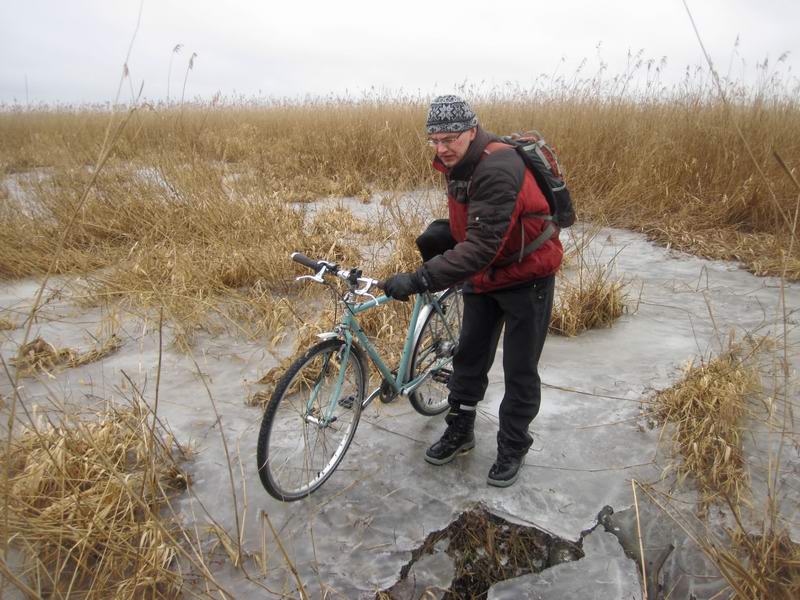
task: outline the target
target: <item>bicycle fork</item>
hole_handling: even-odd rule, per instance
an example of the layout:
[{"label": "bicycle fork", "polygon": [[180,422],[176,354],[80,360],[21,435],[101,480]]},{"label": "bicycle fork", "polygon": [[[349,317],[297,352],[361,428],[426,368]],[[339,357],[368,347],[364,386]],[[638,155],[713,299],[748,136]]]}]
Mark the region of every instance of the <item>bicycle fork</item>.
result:
[{"label": "bicycle fork", "polygon": [[354,397],[340,398],[351,350],[352,340],[347,338],[343,343],[343,347],[336,353],[339,358],[339,370],[335,386],[330,396],[330,400],[327,404],[324,415],[321,414],[322,405],[320,403],[317,413],[321,418],[314,415],[316,403],[321,391],[329,369],[333,353],[326,356],[319,375],[307,402],[304,417],[305,422],[321,428],[328,427],[338,419],[333,414],[337,404],[350,409],[354,401]]}]

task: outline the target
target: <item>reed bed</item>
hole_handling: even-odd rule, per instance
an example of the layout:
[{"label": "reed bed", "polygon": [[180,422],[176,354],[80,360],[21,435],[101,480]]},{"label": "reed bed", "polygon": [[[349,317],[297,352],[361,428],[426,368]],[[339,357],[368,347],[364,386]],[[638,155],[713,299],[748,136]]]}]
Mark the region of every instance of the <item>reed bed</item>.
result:
[{"label": "reed bed", "polygon": [[[788,235],[798,229],[793,216],[798,197],[772,153],[777,151],[792,169],[800,159],[800,117],[795,94],[781,81],[761,90],[729,89],[733,104],[724,105],[700,75],[674,90],[645,96],[616,95],[600,83],[576,82],[573,88],[517,90],[513,93],[476,92],[470,99],[486,128],[501,133],[537,127],[558,147],[581,218],[645,231],[661,242],[715,258],[736,259],[755,272],[777,274],[781,248],[786,251]],[[199,104],[140,111],[119,142],[110,173],[101,184],[104,201],[89,206],[60,268],[68,270],[107,261],[87,254],[87,246],[109,256],[120,250],[113,237],[128,251],[137,239],[114,219],[108,208],[135,207],[148,210],[158,199],[170,198],[197,206],[203,197],[217,203],[234,191],[257,190],[262,197],[302,202],[329,195],[368,198],[371,191],[413,189],[432,186],[438,178],[428,167],[430,156],[422,141],[426,98],[377,97],[310,101],[304,104]],[[94,110],[62,111],[0,112],[0,169],[25,188],[52,188],[55,201],[28,208],[26,215],[3,214],[3,220],[16,227],[0,239],[6,261],[0,274],[13,277],[41,270],[48,246],[41,238],[45,223],[58,231],[61,215],[92,161],[108,115]],[[136,178],[148,177],[157,194],[142,198]],[[729,122],[736,121],[755,153],[755,164]],[[800,278],[797,249],[789,260],[791,278]],[[195,219],[161,225],[164,229],[189,227]],[[46,182],[21,177],[33,171]]]},{"label": "reed bed", "polygon": [[174,439],[159,425],[153,425],[144,406],[133,404],[128,408],[110,409],[88,421],[64,415],[62,424],[43,423],[29,427],[3,447],[3,464],[8,465],[9,477],[2,477],[3,513],[0,524],[12,547],[24,557],[22,570],[18,574],[38,597],[94,599],[125,598],[171,599],[179,597],[183,581],[175,561],[179,553],[174,535],[177,525],[161,515],[171,496],[186,488],[188,482],[180,467]]},{"label": "reed bed", "polygon": [[[143,108],[135,113],[73,223],[72,218],[87,183],[110,114],[92,109],[66,110],[0,111],[0,173],[4,174],[0,203],[0,277],[11,278],[46,272],[63,237],[54,272],[83,274],[85,286],[77,296],[94,305],[115,299],[131,307],[162,307],[176,326],[177,345],[190,344],[196,331],[227,328],[280,341],[295,268],[284,258],[293,251],[379,268],[384,261],[369,260],[368,249],[395,236],[419,231],[415,201],[389,202],[379,223],[367,223],[334,203],[323,211],[308,202],[331,196],[354,196],[366,202],[376,191],[438,188],[439,176],[430,167],[422,129],[427,99],[400,95],[256,105],[215,103]],[[740,260],[752,272],[800,278],[800,247],[788,243],[796,228],[796,194],[771,152],[776,149],[790,167],[800,161],[800,112],[795,97],[775,81],[757,91],[738,90],[733,105],[722,104],[699,75],[678,89],[627,97],[616,84],[582,78],[550,88],[477,93],[470,98],[486,128],[501,133],[537,127],[558,147],[581,219],[641,230],[662,243],[708,257]],[[611,292],[594,297],[590,278],[562,291],[571,305],[594,305],[579,318],[577,309],[561,313],[553,329],[574,336],[582,327],[581,318],[605,326],[619,310],[620,285],[598,275],[594,283],[611,287]],[[727,123],[735,119],[754,149],[755,165]],[[415,249],[404,264],[385,264],[385,269],[418,265]],[[389,334],[391,320],[375,326]]]}]

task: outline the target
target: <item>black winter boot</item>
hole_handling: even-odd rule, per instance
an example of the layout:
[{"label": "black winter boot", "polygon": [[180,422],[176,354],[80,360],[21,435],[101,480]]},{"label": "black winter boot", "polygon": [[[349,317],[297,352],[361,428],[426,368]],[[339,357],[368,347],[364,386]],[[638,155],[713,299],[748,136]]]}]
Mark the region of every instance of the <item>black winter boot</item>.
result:
[{"label": "black winter boot", "polygon": [[427,450],[425,456],[426,462],[435,465],[443,465],[453,460],[457,455],[465,453],[475,447],[474,435],[475,407],[467,407],[451,406],[450,411],[445,419],[448,426],[442,437]]},{"label": "black winter boot", "polygon": [[498,454],[495,462],[490,469],[487,479],[487,483],[492,486],[499,487],[506,487],[510,486],[518,479],[524,458],[524,454],[510,452],[501,448],[498,450]]}]

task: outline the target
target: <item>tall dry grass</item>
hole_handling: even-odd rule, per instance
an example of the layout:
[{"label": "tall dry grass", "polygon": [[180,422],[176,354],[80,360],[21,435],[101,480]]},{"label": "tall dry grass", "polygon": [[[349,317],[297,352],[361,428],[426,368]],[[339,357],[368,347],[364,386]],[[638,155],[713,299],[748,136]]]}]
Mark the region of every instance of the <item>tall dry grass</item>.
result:
[{"label": "tall dry grass", "polygon": [[[89,303],[120,301],[131,306],[162,307],[186,340],[199,328],[227,327],[280,338],[283,324],[293,319],[302,334],[320,313],[312,291],[291,285],[299,269],[286,259],[291,250],[373,268],[378,274],[411,268],[417,260],[410,241],[420,226],[404,221],[409,213],[405,208],[391,215],[391,222],[365,227],[344,210],[313,214],[304,203],[322,196],[354,196],[365,200],[375,191],[426,188],[439,183],[428,164],[430,156],[423,143],[424,98],[373,97],[250,106],[246,103],[145,107],[134,115],[67,234],[63,250],[58,246],[89,182],[109,116],[102,110],[0,110],[0,278],[10,278],[46,272],[55,257],[55,272],[83,274],[83,284],[75,297]],[[623,93],[625,80],[580,79],[547,89],[517,90],[469,96],[486,128],[499,133],[537,127],[558,147],[581,218],[641,230],[662,243],[708,257],[740,260],[752,272],[800,278],[800,250],[788,242],[797,232],[796,191],[772,155],[776,149],[791,168],[800,161],[798,91],[773,80],[753,92],[732,87],[733,104],[722,104],[701,76],[690,76],[681,88],[630,96]],[[369,333],[391,340],[402,330],[393,311],[377,311]],[[751,547],[789,548],[777,565],[796,564],[796,553],[777,536],[763,536]],[[729,123],[735,120],[752,146],[754,162]],[[399,241],[397,252],[388,258],[370,249]],[[748,576],[747,563],[722,556],[719,564],[733,564]]]},{"label": "tall dry grass", "polygon": [[[184,324],[184,338],[211,322],[265,334],[287,316],[276,296],[286,296],[294,269],[284,258],[296,249],[380,269],[380,263],[363,255],[365,241],[351,235],[360,226],[345,215],[330,215],[324,222],[304,216],[303,202],[326,196],[356,196],[366,201],[373,191],[427,188],[437,184],[423,140],[425,99],[398,97],[323,100],[257,106],[215,103],[139,109],[124,131],[57,257],[56,271],[89,274],[83,295],[91,303],[120,298],[136,306],[167,305],[167,315]],[[616,93],[619,87],[588,79],[548,90],[519,90],[470,98],[486,128],[501,133],[536,126],[558,146],[581,218],[642,230],[663,243],[709,257],[738,259],[754,272],[778,274],[785,264],[789,278],[800,278],[800,251],[796,246],[787,257],[789,236],[797,227],[793,216],[796,194],[771,153],[777,149],[791,167],[800,160],[800,112],[794,95],[774,82],[765,90],[740,93],[732,109],[725,107],[699,78],[672,92],[630,97]],[[0,203],[0,277],[16,277],[45,272],[90,176],[109,115],[101,110],[0,111],[0,170],[5,178]],[[736,118],[769,181],[766,185],[728,122]],[[396,227],[373,227],[372,242],[393,235]]]},{"label": "tall dry grass", "polygon": [[13,549],[24,557],[20,589],[33,593],[33,597],[100,599],[113,598],[144,598],[163,599],[179,597],[184,582],[177,563],[181,554],[179,525],[161,512],[169,505],[170,498],[185,488],[188,482],[179,465],[181,451],[160,425],[151,429],[148,412],[141,404],[135,403],[129,408],[109,410],[89,420],[63,415],[63,423],[53,424],[42,421],[27,428],[2,451],[3,465],[9,465],[10,477],[2,480],[2,496],[8,499],[0,519],[0,528]]},{"label": "tall dry grass", "polygon": [[[791,217],[797,195],[771,153],[777,149],[792,167],[800,158],[800,119],[795,90],[785,88],[790,83],[772,80],[755,90],[730,88],[735,103],[729,107],[719,101],[701,74],[672,90],[625,96],[623,83],[583,79],[548,90],[536,89],[485,93],[471,99],[485,127],[500,133],[538,127],[558,146],[581,216],[608,224],[644,230],[663,243],[712,257],[742,260],[755,273],[775,273],[788,231],[798,226]],[[436,180],[428,165],[429,155],[423,144],[424,98],[376,97],[309,101],[301,104],[275,103],[264,106],[209,104],[141,110],[116,146],[116,164],[103,179],[93,207],[87,207],[85,222],[72,240],[62,269],[97,266],[97,255],[133,246],[137,234],[108,212],[161,213],[165,201],[199,205],[257,189],[259,200],[308,200],[323,195],[367,196],[374,189],[405,189],[428,186]],[[57,227],[96,152],[108,115],[99,111],[0,112],[0,171],[10,175],[44,168],[51,200],[36,208],[37,221],[50,220],[49,227]],[[34,257],[48,251],[41,239],[42,229],[21,215],[3,214],[3,222],[21,233],[4,236],[2,275],[15,276],[40,269]],[[755,154],[755,165],[729,122],[732,117],[739,125]],[[792,277],[800,277],[800,258],[791,256]],[[238,197],[231,214],[244,212]],[[150,194],[141,189],[150,172]],[[758,176],[758,167],[768,176],[769,185]],[[190,219],[175,225],[191,230]]]}]

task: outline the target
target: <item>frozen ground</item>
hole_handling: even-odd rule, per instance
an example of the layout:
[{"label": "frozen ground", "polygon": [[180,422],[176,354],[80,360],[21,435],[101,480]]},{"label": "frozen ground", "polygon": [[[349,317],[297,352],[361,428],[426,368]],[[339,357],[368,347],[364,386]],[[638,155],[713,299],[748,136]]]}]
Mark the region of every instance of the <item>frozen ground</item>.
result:
[{"label": "frozen ground", "polygon": [[[443,529],[462,512],[479,502],[507,520],[537,527],[559,537],[577,542],[606,504],[616,509],[617,529],[631,528],[632,480],[657,481],[671,458],[667,449],[658,450],[659,429],[647,429],[640,399],[678,379],[680,366],[691,357],[718,349],[719,337],[734,331],[782,335],[778,280],[754,277],[730,263],[705,261],[652,245],[639,234],[605,228],[591,238],[588,254],[605,263],[615,257],[614,270],[632,281],[629,288],[634,309],[610,329],[591,331],[574,338],[549,337],[540,365],[544,383],[542,411],[532,426],[535,442],[519,481],[509,489],[488,488],[484,480],[495,455],[496,412],[503,392],[501,348],[490,375],[490,386],[477,423],[476,450],[446,466],[434,467],[422,461],[424,450],[443,432],[443,417],[424,418],[403,401],[370,407],[364,414],[352,447],[336,474],[309,499],[287,505],[274,500],[262,490],[256,473],[254,451],[261,410],[244,405],[247,396],[262,387],[254,383],[276,360],[260,342],[246,342],[223,335],[199,337],[192,358],[166,347],[162,366],[159,413],[183,443],[191,443],[198,452],[185,468],[191,473],[193,495],[186,494],[177,501],[187,525],[197,524],[201,530],[210,523],[201,506],[235,537],[234,500],[220,434],[224,434],[233,455],[233,477],[245,551],[268,556],[264,572],[250,558],[244,563],[253,583],[218,548],[211,563],[219,579],[236,599],[270,597],[264,588],[297,598],[296,584],[261,514],[267,513],[311,598],[367,598],[393,585],[415,549],[430,532]],[[87,349],[103,323],[116,319],[126,343],[121,351],[96,364],[61,372],[46,381],[25,380],[21,392],[27,406],[42,411],[57,409],[61,402],[85,406],[126,394],[121,370],[145,388],[145,398],[153,399],[158,350],[156,324],[134,316],[80,309],[55,292],[31,332],[60,347]],[[599,527],[582,541],[586,557],[494,586],[490,598],[640,598],[637,564],[624,556],[618,540]],[[671,542],[675,547],[661,570],[662,580],[674,598],[709,598],[725,586],[672,522],[644,502],[641,507],[645,555],[650,559]],[[795,540],[800,541],[797,507],[800,503],[798,437],[785,451],[781,476],[784,513]],[[36,281],[17,281],[0,286],[0,316],[20,322],[35,295]],[[452,576],[452,562],[439,552],[419,561],[413,569],[419,580],[408,594],[418,598],[427,585],[445,587]],[[761,425],[746,440],[755,487],[760,490],[768,448],[774,441]],[[796,325],[800,303],[800,285],[786,286],[791,377],[800,362]],[[0,352],[7,363],[14,356],[24,330],[0,331]],[[11,394],[5,374],[0,375],[0,392],[7,400]],[[219,409],[221,421],[216,421],[203,378]],[[691,512],[691,491],[679,494]],[[51,282],[51,292],[63,283]]]}]

